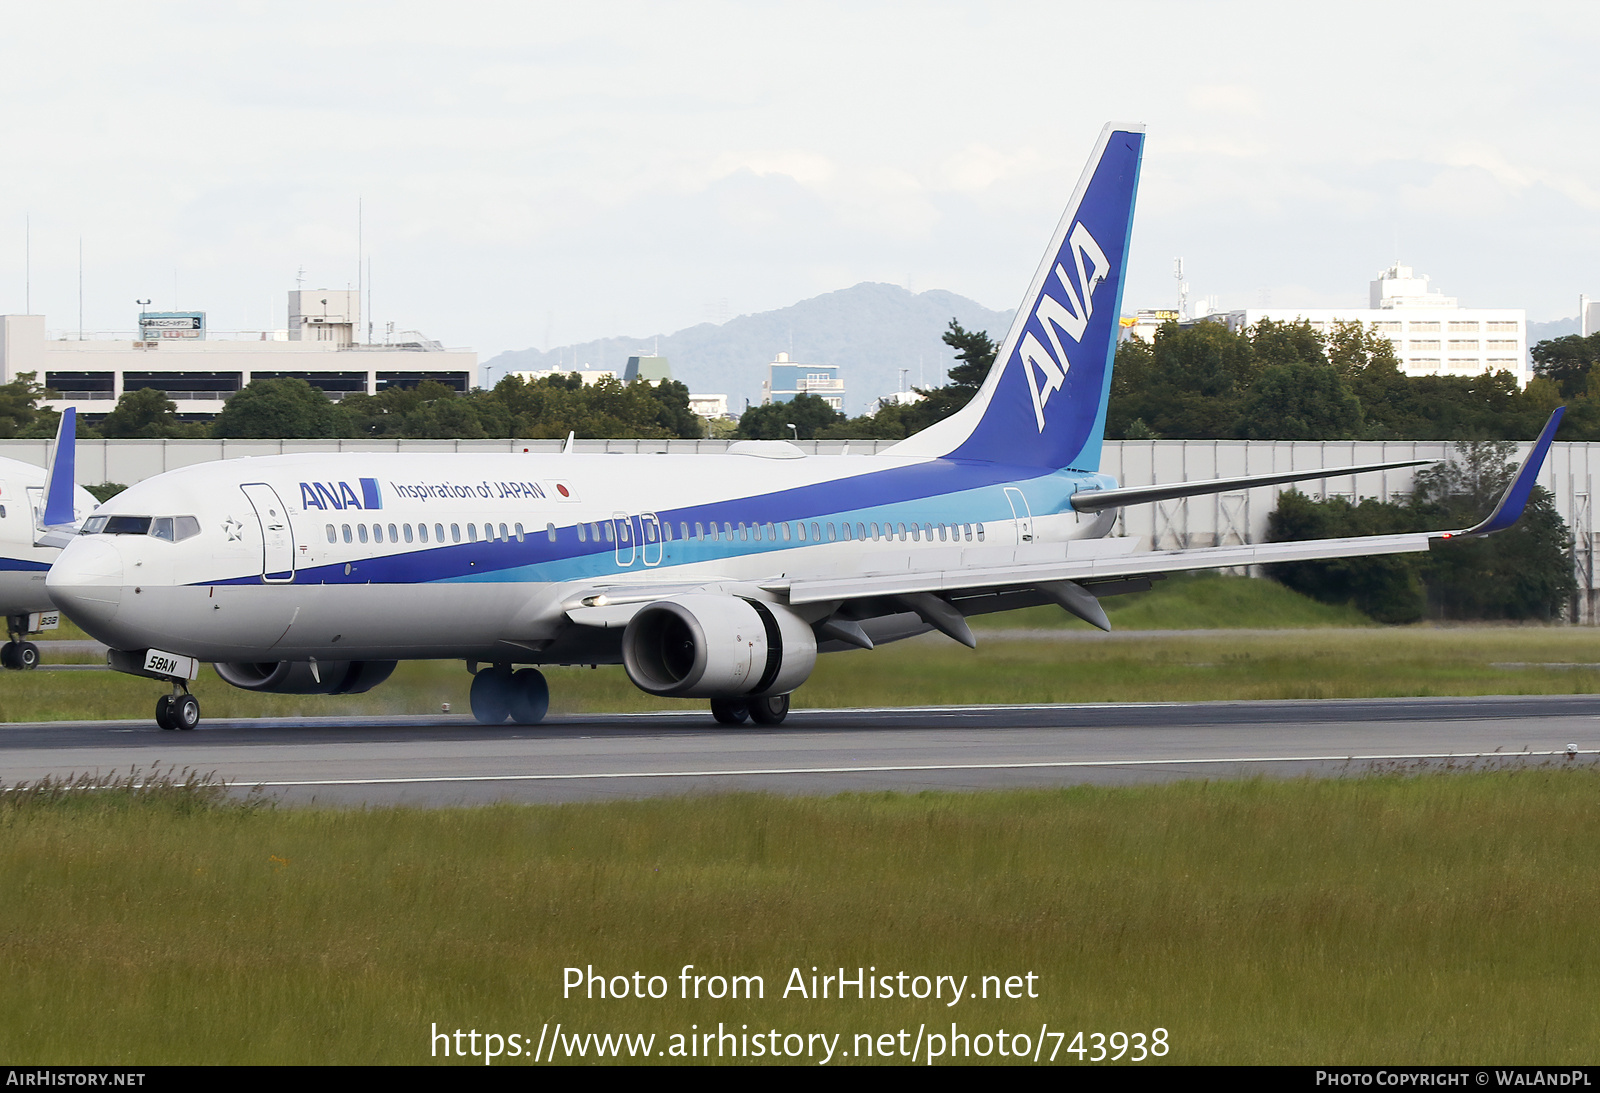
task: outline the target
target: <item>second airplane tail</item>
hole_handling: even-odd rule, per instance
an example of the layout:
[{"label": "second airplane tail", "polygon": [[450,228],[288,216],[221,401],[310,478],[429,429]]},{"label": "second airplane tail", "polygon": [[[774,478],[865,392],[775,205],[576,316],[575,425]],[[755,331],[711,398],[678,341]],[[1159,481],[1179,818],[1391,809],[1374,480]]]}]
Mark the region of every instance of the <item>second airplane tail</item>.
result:
[{"label": "second airplane tail", "polygon": [[1107,124],[983,385],[965,408],[891,448],[889,454],[959,458],[1096,472],[1099,466],[1144,136],[1144,126]]}]

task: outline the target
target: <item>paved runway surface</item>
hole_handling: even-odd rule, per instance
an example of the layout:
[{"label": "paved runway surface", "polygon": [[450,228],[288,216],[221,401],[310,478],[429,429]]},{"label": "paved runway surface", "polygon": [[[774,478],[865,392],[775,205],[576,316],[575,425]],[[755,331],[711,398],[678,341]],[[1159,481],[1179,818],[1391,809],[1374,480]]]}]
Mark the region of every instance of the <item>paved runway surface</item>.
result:
[{"label": "paved runway surface", "polygon": [[1494,763],[1566,762],[1565,749],[1575,743],[1579,762],[1593,763],[1600,754],[1600,695],[1236,703],[1077,705],[797,711],[778,729],[717,727],[706,712],[552,718],[540,725],[487,728],[461,716],[207,721],[195,732],[163,732],[151,722],[55,722],[0,726],[0,779],[7,783],[49,775],[187,766],[218,775],[238,787],[259,785],[284,802],[448,804],[498,801],[558,801],[741,790],[807,793],[872,790],[970,789],[1314,773],[1328,775],[1375,769]]}]

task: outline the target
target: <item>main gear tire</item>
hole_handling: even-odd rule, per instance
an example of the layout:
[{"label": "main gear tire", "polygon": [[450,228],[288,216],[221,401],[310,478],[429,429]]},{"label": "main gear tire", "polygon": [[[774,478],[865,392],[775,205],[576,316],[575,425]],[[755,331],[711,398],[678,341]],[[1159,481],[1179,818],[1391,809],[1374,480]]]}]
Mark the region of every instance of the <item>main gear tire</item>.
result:
[{"label": "main gear tire", "polygon": [[511,716],[513,681],[511,670],[506,665],[479,670],[473,678],[469,694],[469,698],[474,718],[481,724],[490,725],[502,724]]},{"label": "main gear tire", "polygon": [[748,701],[749,716],[756,724],[764,726],[777,726],[785,720],[790,708],[790,695],[785,694],[752,699]]},{"label": "main gear tire", "polygon": [[720,725],[731,726],[743,724],[749,719],[750,713],[747,701],[736,699],[712,699],[710,705],[713,717]]},{"label": "main gear tire", "polygon": [[509,717],[514,723],[526,725],[537,724],[543,719],[549,709],[549,689],[547,681],[541,672],[533,668],[522,668],[513,674],[510,681]]}]

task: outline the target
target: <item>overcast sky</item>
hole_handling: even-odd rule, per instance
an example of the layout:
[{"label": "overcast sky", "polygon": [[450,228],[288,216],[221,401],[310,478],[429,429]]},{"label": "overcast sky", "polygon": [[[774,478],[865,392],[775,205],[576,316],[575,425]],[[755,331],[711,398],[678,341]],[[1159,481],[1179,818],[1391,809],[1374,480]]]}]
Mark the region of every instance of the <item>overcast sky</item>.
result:
[{"label": "overcast sky", "polygon": [[214,330],[282,326],[287,289],[355,286],[359,198],[376,318],[481,352],[655,333],[778,306],[867,280],[953,290],[996,309],[1015,306],[1104,121],[1141,121],[1149,125],[1126,307],[1173,306],[1173,258],[1183,256],[1193,296],[1227,307],[1364,305],[1369,279],[1398,256],[1467,306],[1525,307],[1533,321],[1575,315],[1578,293],[1600,294],[1600,6],[1591,4],[1381,3],[617,3],[5,3],[0,41],[0,311],[24,311],[24,225],[31,223],[31,304],[54,331],[78,328],[78,240],[84,249],[84,328],[132,330],[138,299],[208,312]]}]

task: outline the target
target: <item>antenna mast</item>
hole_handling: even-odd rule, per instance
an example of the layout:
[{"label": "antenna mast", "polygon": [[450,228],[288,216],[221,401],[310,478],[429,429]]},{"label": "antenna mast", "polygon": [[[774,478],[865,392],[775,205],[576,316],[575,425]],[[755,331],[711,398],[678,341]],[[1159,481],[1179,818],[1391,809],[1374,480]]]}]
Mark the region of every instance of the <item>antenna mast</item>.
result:
[{"label": "antenna mast", "polygon": [[[357,293],[357,305],[360,306],[363,298],[363,249],[364,245],[363,230],[363,198],[358,194],[358,251],[357,270],[358,274]],[[359,337],[359,324],[352,333]]]}]

